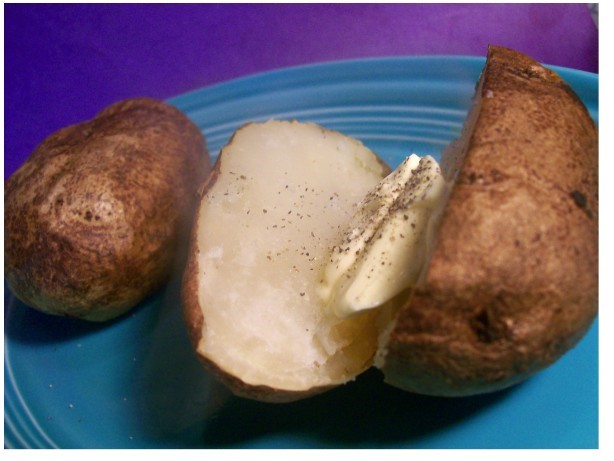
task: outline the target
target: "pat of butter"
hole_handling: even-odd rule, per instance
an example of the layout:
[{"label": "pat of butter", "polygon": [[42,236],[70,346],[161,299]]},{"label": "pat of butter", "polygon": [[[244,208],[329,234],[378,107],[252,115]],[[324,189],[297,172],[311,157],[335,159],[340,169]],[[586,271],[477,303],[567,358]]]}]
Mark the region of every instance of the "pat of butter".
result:
[{"label": "pat of butter", "polygon": [[325,303],[339,317],[345,317],[366,309],[370,309],[381,305],[406,289],[415,286],[423,271],[430,248],[435,226],[444,204],[447,187],[437,162],[430,156],[421,158],[413,153],[394,171],[380,182],[361,202],[347,229],[339,239],[339,243],[332,248],[329,260],[323,270],[319,293]]}]

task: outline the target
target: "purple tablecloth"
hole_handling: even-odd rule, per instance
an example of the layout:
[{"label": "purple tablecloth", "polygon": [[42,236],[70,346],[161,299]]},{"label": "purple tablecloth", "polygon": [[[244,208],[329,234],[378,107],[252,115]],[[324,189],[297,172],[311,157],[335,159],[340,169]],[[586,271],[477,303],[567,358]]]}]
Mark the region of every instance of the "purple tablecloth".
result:
[{"label": "purple tablecloth", "polygon": [[42,139],[59,128],[91,117],[104,106],[121,99],[144,95],[163,99],[210,84],[257,72],[307,63],[365,57],[411,55],[485,55],[487,44],[498,44],[522,51],[545,63],[596,72],[598,68],[598,33],[586,4],[465,4],[400,4],[378,5],[361,4],[279,5],[22,5],[5,5],[5,139],[4,178],[10,176]]}]

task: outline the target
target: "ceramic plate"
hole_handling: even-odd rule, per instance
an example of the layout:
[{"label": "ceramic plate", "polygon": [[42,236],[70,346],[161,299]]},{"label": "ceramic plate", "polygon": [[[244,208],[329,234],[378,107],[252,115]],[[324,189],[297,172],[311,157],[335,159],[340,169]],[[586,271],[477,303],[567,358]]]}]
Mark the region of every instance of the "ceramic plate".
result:
[{"label": "ceramic plate", "polygon": [[[44,315],[22,305],[5,286],[5,446],[10,447],[116,448],[250,447],[255,448],[489,448],[593,448],[598,446],[598,327],[596,322],[580,344],[547,370],[509,390],[489,395],[455,399],[427,397],[406,393],[383,384],[377,371],[369,371],[354,382],[314,398],[285,405],[265,404],[234,397],[205,373],[193,353],[183,327],[178,300],[178,279],[145,301],[131,313],[108,324],[98,325]],[[283,117],[315,122],[359,138],[394,167],[410,152],[439,156],[441,149],[459,134],[485,59],[457,57],[420,57],[343,61],[285,69],[230,81],[173,98],[170,102],[184,111],[202,130],[215,157],[237,127],[249,121]],[[580,71],[554,68],[572,85],[589,109],[594,119],[598,119],[598,76]]]}]

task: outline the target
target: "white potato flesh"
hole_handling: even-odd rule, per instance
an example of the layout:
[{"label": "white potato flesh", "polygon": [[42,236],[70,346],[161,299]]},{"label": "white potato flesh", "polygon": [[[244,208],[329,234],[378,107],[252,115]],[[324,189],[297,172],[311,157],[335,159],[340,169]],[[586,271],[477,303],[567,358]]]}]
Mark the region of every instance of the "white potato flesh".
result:
[{"label": "white potato flesh", "polygon": [[203,330],[198,352],[214,362],[223,370],[249,384],[293,391],[346,382],[371,365],[377,344],[377,331],[373,315],[369,312],[345,319],[337,319],[323,304],[317,290],[324,264],[362,199],[386,174],[386,168],[370,150],[357,140],[312,124],[285,121],[248,124],[238,130],[220,155],[217,178],[203,197],[199,216],[197,240],[199,280],[198,297],[204,319]]}]

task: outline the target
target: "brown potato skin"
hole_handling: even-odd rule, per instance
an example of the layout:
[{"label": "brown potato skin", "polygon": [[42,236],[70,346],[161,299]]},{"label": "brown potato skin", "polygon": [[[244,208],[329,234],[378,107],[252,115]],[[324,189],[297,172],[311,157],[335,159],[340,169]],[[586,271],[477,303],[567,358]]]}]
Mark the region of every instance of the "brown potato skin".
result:
[{"label": "brown potato skin", "polygon": [[94,119],[64,128],[45,139],[18,170],[5,182],[5,276],[13,293],[26,304],[47,313],[96,321],[108,320],[124,313],[165,282],[171,273],[181,235],[189,229],[198,188],[212,167],[204,139],[198,128],[178,109],[155,99],[137,98],[116,103],[103,110]]},{"label": "brown potato skin", "polygon": [[[390,337],[383,373],[388,383],[418,393],[443,396],[462,396],[495,391],[515,384],[551,364],[578,342],[590,327],[598,308],[598,139],[596,127],[585,107],[565,82],[530,58],[512,50],[491,46],[472,108],[475,126],[467,126],[461,142],[464,159],[443,216],[425,282],[402,309]],[[454,165],[458,160],[443,159],[442,165]]]}]

